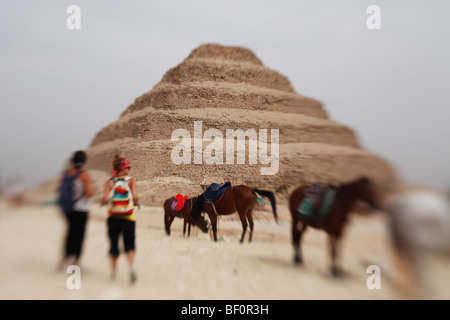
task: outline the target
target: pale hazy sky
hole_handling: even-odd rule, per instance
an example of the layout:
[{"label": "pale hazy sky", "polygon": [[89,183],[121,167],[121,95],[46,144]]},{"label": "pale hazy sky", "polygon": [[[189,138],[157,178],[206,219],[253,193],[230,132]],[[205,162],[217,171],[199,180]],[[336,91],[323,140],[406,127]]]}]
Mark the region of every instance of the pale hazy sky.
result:
[{"label": "pale hazy sky", "polygon": [[[205,43],[242,46],[251,49],[266,66],[288,77],[297,93],[312,97],[322,102],[331,119],[354,129],[361,146],[391,163],[404,182],[419,182],[450,189],[450,24],[450,1],[441,0],[425,1],[364,1],[360,0],[262,1],[229,0],[223,1],[30,1],[1,1],[0,22],[0,103],[1,107],[0,134],[0,186],[13,176],[22,176],[28,185],[36,185],[59,174],[64,162],[75,150],[87,148],[98,131],[116,119],[139,96],[148,91],[159,82],[167,70],[179,64],[195,48]],[[69,30],[66,26],[67,6],[77,4],[81,10],[81,30]],[[369,30],[366,25],[368,5],[377,4],[381,10],[381,30]]]}]

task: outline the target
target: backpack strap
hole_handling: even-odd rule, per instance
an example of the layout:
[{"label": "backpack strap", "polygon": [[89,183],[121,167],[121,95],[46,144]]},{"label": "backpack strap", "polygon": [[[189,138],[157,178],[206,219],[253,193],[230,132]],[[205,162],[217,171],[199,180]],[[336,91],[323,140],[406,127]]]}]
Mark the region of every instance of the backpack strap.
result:
[{"label": "backpack strap", "polygon": [[66,170],[64,173],[64,177],[67,177],[75,179],[83,172],[85,171],[81,170],[78,171],[73,175],[69,177],[68,173],[69,173],[70,170]]},{"label": "backpack strap", "polygon": [[[82,194],[77,198],[73,200],[73,203],[75,203],[81,199],[85,196],[86,192],[85,191],[87,190],[84,190]],[[73,177],[73,182],[75,182],[75,181],[79,175],[83,172],[83,170],[79,170],[81,171],[76,172]]]}]

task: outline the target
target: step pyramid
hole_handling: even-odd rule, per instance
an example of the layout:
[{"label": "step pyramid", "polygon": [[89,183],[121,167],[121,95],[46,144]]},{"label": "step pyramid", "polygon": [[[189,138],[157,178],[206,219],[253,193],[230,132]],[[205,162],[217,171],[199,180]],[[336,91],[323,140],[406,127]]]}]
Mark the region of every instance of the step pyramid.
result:
[{"label": "step pyramid", "polygon": [[[118,119],[98,132],[87,151],[89,156],[88,169],[100,170],[109,174],[111,161],[116,153],[128,158],[132,165],[131,175],[138,181],[138,188],[143,204],[160,206],[163,200],[178,193],[194,196],[202,192],[201,183],[233,181],[276,192],[286,197],[292,188],[304,183],[319,182],[336,184],[349,181],[363,175],[370,177],[381,185],[388,186],[394,182],[394,174],[392,168],[385,160],[361,147],[353,129],[331,120],[321,103],[313,98],[296,93],[286,77],[266,67],[250,49],[240,47],[205,44],[193,50],[187,58],[175,67],[167,71],[160,82],[129,105]],[[226,130],[241,130],[245,132],[252,130],[261,137],[259,129],[266,129],[268,134],[266,141],[269,156],[272,149],[271,138],[278,131],[278,158],[275,151],[271,166],[279,165],[275,174],[261,174],[262,169],[270,166],[256,157],[256,162],[250,163],[250,140],[245,141],[246,160],[242,163],[226,164],[226,144],[237,146],[234,140],[226,139]],[[208,129],[217,129],[223,135],[223,162],[208,164],[201,160],[201,152],[213,142],[200,139]],[[182,140],[171,137],[178,128],[190,133],[191,150],[190,163],[175,164],[173,158],[173,151]],[[200,136],[195,137],[195,124],[201,124]],[[195,151],[200,151],[200,163],[195,163]],[[258,152],[262,143],[257,143]]]}]

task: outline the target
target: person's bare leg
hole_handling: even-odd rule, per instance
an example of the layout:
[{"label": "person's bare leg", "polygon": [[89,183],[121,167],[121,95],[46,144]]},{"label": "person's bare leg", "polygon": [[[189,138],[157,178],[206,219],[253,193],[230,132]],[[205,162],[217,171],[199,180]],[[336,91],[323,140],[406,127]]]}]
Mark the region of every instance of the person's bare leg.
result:
[{"label": "person's bare leg", "polygon": [[116,256],[112,255],[111,258],[111,279],[114,280],[115,280],[116,276],[117,266],[118,256]]},{"label": "person's bare leg", "polygon": [[130,274],[130,282],[133,283],[136,281],[136,274],[134,266],[135,254],[135,250],[130,250],[126,252],[126,254],[128,259]]}]

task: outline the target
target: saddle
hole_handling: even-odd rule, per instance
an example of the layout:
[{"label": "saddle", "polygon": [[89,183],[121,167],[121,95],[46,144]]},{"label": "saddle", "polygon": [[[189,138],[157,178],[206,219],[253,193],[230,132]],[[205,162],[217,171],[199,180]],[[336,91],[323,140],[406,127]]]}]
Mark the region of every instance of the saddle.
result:
[{"label": "saddle", "polygon": [[337,188],[332,185],[325,185],[318,183],[313,183],[309,188],[304,191],[304,195],[303,199],[299,205],[297,210],[299,217],[304,218],[325,219],[327,216],[334,201],[337,192]]},{"label": "saddle", "polygon": [[187,201],[189,198],[189,196],[184,196],[180,194],[177,194],[174,201],[172,202],[171,206],[171,210],[176,211],[181,211],[184,207],[185,206]]},{"label": "saddle", "polygon": [[204,193],[204,197],[207,202],[211,202],[215,203],[219,202],[227,189],[231,187],[231,182],[229,181],[221,185],[216,183],[212,183],[205,191]]}]

